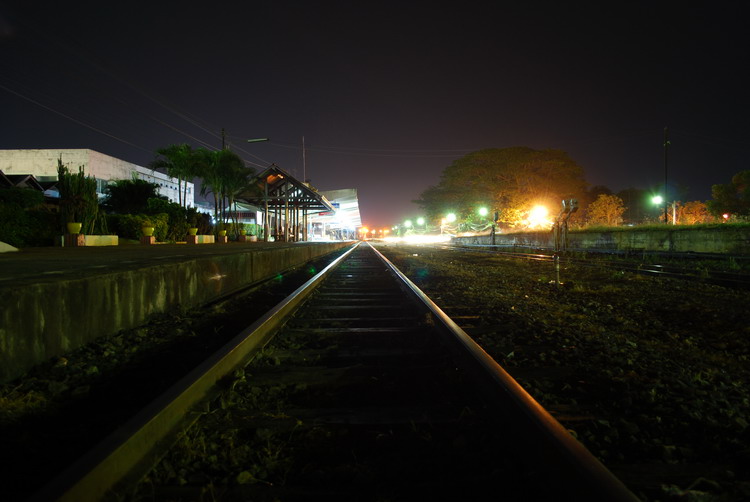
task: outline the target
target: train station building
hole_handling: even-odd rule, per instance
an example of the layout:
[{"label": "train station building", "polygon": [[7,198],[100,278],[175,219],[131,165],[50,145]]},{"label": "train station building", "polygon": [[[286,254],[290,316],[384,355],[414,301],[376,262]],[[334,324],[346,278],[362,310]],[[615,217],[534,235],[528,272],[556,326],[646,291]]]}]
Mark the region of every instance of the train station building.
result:
[{"label": "train station building", "polygon": [[[79,166],[83,166],[86,175],[96,178],[98,195],[103,196],[105,187],[111,182],[119,180],[129,180],[135,177],[157,185],[159,194],[165,196],[172,202],[178,202],[178,180],[163,173],[88,149],[19,149],[17,150],[0,150],[0,169],[6,176],[31,175],[41,184],[56,182],[58,159],[73,173],[77,172]],[[187,182],[187,207],[195,207],[195,187],[193,183]]]}]

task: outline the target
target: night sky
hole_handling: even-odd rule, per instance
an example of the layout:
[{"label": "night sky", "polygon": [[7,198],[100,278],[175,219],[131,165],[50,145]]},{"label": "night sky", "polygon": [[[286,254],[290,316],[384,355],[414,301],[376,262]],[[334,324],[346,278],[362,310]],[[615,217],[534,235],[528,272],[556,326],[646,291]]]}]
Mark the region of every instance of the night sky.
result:
[{"label": "night sky", "polygon": [[[584,168],[588,183],[613,189],[658,187],[664,180],[663,133],[669,127],[668,179],[675,196],[684,200],[709,199],[711,184],[728,183],[732,175],[749,167],[750,115],[746,22],[741,2],[517,2],[523,6],[502,6],[503,2],[287,2],[201,2],[194,8],[183,2],[0,2],[0,149],[37,148],[88,148],[146,166],[159,148],[175,142],[220,148],[222,127],[232,148],[259,170],[272,163],[303,178],[302,141],[305,137],[306,175],[319,190],[357,188],[364,225],[390,225],[419,214],[412,202],[455,159],[478,149],[522,146],[563,149]],[[270,142],[248,144],[245,139],[268,137]]]}]

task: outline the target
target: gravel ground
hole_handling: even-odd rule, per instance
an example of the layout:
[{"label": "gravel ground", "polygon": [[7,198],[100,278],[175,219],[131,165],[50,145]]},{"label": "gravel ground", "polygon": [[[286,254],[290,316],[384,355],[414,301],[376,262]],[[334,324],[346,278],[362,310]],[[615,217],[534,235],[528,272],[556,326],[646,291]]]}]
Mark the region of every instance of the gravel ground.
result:
[{"label": "gravel ground", "polygon": [[397,265],[539,401],[643,500],[737,501],[750,499],[750,313],[750,293],[720,287],[667,279],[658,279],[591,267],[562,266],[559,286],[551,263],[525,261],[482,253],[380,244],[377,248]]},{"label": "gravel ground", "polygon": [[[750,366],[750,294],[715,286],[646,277],[604,269],[563,266],[560,285],[555,285],[552,264],[521,261],[482,253],[387,245],[377,246],[412,279],[643,500],[737,501],[750,499],[750,395],[748,391]],[[102,426],[107,410],[94,411],[81,404],[113,394],[109,383],[114,379],[129,385],[127,370],[141,372],[144,385],[158,384],[145,373],[159,354],[173,360],[175,346],[190,352],[208,352],[203,336],[219,337],[226,313],[239,312],[239,322],[248,321],[248,311],[225,305],[191,313],[177,312],[154,319],[149,325],[104,339],[33,370],[23,378],[0,387],[0,498],[11,500],[48,477],[60,460],[72,458],[82,446],[81,436],[92,437],[90,425]],[[134,394],[127,386],[114,396],[121,404]],[[258,304],[275,301],[272,292],[262,292]],[[70,412],[75,408],[89,415],[84,422]]]}]

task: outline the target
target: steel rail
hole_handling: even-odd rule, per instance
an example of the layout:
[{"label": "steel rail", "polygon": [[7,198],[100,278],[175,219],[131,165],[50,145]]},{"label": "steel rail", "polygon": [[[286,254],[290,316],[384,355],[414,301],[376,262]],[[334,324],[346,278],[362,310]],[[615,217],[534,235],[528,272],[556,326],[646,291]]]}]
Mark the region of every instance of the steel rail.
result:
[{"label": "steel rail", "polygon": [[151,462],[160,446],[171,442],[184,427],[195,421],[198,415],[192,412],[198,404],[211,397],[216,383],[242,365],[256,352],[266,345],[278,329],[324,279],[360,245],[356,242],[351,248],[296,290],[261,318],[249,326],[109,436],[31,496],[30,501],[46,502],[54,500],[75,502],[106,499],[117,486],[143,473],[151,466]]},{"label": "steel rail", "polygon": [[436,324],[453,337],[464,349],[469,356],[484,369],[485,375],[493,382],[497,389],[508,397],[513,404],[511,413],[532,424],[541,437],[542,442],[553,452],[559,461],[559,465],[565,466],[569,476],[566,480],[570,486],[578,488],[593,500],[632,502],[640,500],[587,449],[578,441],[553,417],[506,371],[406,276],[381,253],[368,243],[372,248],[398,277],[410,288],[437,320]]},{"label": "steel rail", "polygon": [[[750,275],[719,271],[705,270],[697,274],[686,269],[669,265],[649,265],[645,264],[635,265],[630,264],[604,263],[572,258],[564,258],[563,262],[576,265],[614,269],[655,277],[662,277],[710,284],[739,289],[750,289]],[[554,255],[548,254],[509,252],[492,249],[486,249],[486,246],[476,246],[477,249],[467,246],[443,246],[447,249],[489,253],[537,261],[554,262]]]}]

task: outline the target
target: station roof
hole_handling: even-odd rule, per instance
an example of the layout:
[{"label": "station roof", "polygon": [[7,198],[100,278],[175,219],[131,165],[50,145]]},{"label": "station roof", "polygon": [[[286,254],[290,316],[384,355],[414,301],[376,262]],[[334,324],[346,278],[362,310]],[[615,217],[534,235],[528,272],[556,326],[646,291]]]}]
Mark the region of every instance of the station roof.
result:
[{"label": "station roof", "polygon": [[5,174],[0,169],[0,186],[11,188],[11,187],[26,188],[30,188],[41,191],[46,190],[36,179],[32,174]]},{"label": "station roof", "polygon": [[357,189],[342,189],[319,192],[335,207],[335,212],[322,212],[312,217],[310,221],[314,223],[323,223],[332,228],[340,228],[355,229],[361,226],[361,218],[359,209]]},{"label": "station roof", "polygon": [[259,174],[252,183],[254,189],[240,193],[236,198],[240,201],[263,208],[267,201],[270,207],[285,207],[288,199],[289,205],[299,209],[303,209],[310,213],[334,211],[333,205],[320,193],[314,187],[295,178],[290,174],[274,164]]}]

